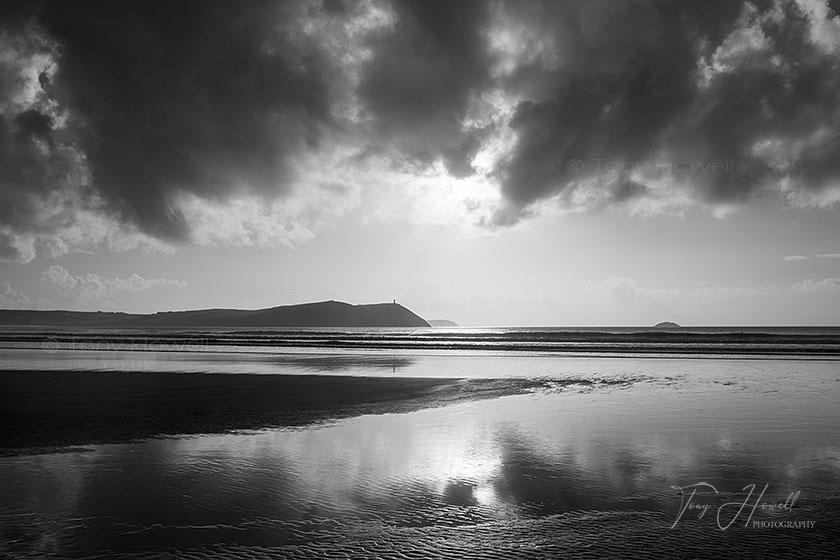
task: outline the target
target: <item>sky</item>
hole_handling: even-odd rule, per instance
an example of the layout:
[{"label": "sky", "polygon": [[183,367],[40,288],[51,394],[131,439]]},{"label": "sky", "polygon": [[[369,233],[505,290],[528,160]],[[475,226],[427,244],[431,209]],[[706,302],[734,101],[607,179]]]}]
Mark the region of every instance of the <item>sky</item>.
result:
[{"label": "sky", "polygon": [[840,3],[817,0],[761,1],[377,1],[29,1],[0,5],[0,308],[97,310],[141,312],[222,307],[255,308],[329,299],[363,303],[395,300],[428,319],[447,318],[464,325],[558,326],[645,325],[667,320],[686,325],[840,325],[840,16]]}]

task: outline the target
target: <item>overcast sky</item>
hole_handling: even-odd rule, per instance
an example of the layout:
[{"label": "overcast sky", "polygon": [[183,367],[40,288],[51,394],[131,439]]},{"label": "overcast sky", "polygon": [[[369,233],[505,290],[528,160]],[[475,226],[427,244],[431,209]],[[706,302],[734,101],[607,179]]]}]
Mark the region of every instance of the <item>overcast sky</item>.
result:
[{"label": "overcast sky", "polygon": [[840,319],[840,19],[825,1],[514,1],[78,2],[3,2],[0,13],[0,307],[132,311],[227,307],[251,308],[325,299],[363,303],[396,299],[425,318],[448,318],[467,325],[646,325],[667,319],[689,325],[839,325]]}]

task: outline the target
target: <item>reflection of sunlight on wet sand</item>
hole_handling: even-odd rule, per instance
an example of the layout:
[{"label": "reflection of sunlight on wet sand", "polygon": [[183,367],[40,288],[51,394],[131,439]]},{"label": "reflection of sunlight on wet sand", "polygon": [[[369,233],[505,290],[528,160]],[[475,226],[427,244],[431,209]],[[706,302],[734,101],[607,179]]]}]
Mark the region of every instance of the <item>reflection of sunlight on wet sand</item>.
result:
[{"label": "reflection of sunlight on wet sand", "polygon": [[[706,362],[704,375],[680,377],[676,385],[649,378],[632,384],[514,396],[409,413],[362,416],[319,427],[156,440],[135,444],[96,446],[94,452],[0,458],[0,478],[16,482],[0,489],[4,514],[0,538],[14,531],[43,536],[30,550],[54,549],[66,556],[79,556],[79,545],[97,551],[150,545],[176,547],[188,542],[235,542],[247,546],[284,546],[304,542],[350,542],[365,534],[384,547],[416,553],[417,541],[440,547],[453,528],[482,540],[491,532],[501,537],[522,530],[532,542],[552,537],[523,529],[531,520],[548,526],[576,515],[601,516],[569,527],[626,528],[623,515],[643,513],[650,533],[671,524],[678,499],[672,488],[706,480],[732,492],[749,483],[770,483],[774,498],[799,489],[802,513],[826,519],[840,481],[836,387],[825,383],[837,377],[830,365],[813,362],[787,372],[781,368],[735,376],[729,365]],[[717,383],[732,378],[738,386]],[[797,386],[787,392],[792,375]]]},{"label": "reflection of sunlight on wet sand", "polygon": [[[410,350],[345,350],[329,351],[301,348],[276,349],[269,352],[239,352],[224,348],[216,352],[161,352],[74,350],[57,349],[46,352],[34,349],[0,348],[0,369],[49,371],[60,370],[190,372],[315,375],[319,374],[392,377],[479,378],[544,377],[560,380],[597,380],[617,382],[653,378],[673,385],[691,376],[696,386],[705,383],[725,384],[736,390],[761,384],[770,376],[777,385],[776,390],[795,391],[809,390],[813,382],[811,375],[814,369],[837,368],[837,361],[808,361],[781,359],[755,360],[720,358],[702,359],[652,358],[639,356],[609,357],[554,355],[537,352],[495,352],[491,349],[478,351]],[[831,388],[834,377],[822,380],[824,387]]]},{"label": "reflection of sunlight on wet sand", "polygon": [[[668,388],[639,386],[630,389],[600,391],[595,394],[559,394],[510,397],[406,414],[362,417],[315,430],[276,431],[247,436],[216,436],[167,442],[173,458],[199,453],[216,455],[223,464],[233,465],[247,461],[266,464],[272,455],[280,454],[298,495],[341,509],[358,507],[360,503],[390,503],[395,494],[417,491],[441,498],[448,503],[490,506],[506,501],[516,503],[521,480],[541,477],[546,499],[555,491],[573,504],[583,500],[615,500],[624,495],[661,494],[671,482],[741,470],[766,477],[796,479],[803,463],[827,452],[813,446],[807,456],[794,452],[810,439],[817,442],[826,436],[825,425],[802,426],[800,431],[812,434],[797,441],[780,439],[761,402],[745,402],[741,394],[720,392],[710,413],[709,395],[698,392],[676,399]],[[817,411],[824,405],[818,397],[810,408]],[[530,486],[525,491],[529,498],[536,496]],[[762,457],[755,457],[754,447],[762,449]]]}]

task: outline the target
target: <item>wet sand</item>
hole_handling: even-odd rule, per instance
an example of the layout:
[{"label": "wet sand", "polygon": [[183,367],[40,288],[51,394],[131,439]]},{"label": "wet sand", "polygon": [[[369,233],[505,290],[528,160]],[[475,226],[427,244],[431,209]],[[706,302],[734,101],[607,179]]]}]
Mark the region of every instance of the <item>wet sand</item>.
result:
[{"label": "wet sand", "polygon": [[218,374],[50,371],[1,371],[0,379],[0,454],[14,454],[51,448],[102,443],[116,443],[165,435],[219,433],[228,431],[303,425],[368,414],[403,412],[473,400],[523,393],[547,386],[548,380],[524,379],[468,379],[380,378],[339,376]]},{"label": "wet sand", "polygon": [[[6,446],[0,472],[0,556],[27,558],[429,558],[688,557],[831,557],[839,537],[837,364],[810,360],[769,362],[696,360],[635,362],[585,360],[572,369],[565,360],[532,369],[539,379],[453,379],[389,376],[377,378],[328,375],[183,374],[131,372],[0,372],[0,404],[3,442],[43,446],[56,454]],[[692,499],[709,510],[683,508],[680,490],[702,481],[715,487]],[[284,429],[223,433],[238,428],[305,424],[343,417],[311,429]],[[114,442],[142,438],[124,445],[48,448],[52,445],[80,445],[95,436]],[[220,432],[220,435],[165,438],[155,434]],[[763,490],[760,497],[747,495],[751,484]],[[461,371],[451,362],[443,371]]]}]

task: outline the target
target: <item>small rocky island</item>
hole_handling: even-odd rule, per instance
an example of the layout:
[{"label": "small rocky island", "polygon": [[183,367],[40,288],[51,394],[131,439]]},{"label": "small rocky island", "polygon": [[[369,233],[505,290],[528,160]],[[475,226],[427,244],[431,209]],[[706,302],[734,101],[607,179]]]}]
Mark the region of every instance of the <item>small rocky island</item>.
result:
[{"label": "small rocky island", "polygon": [[654,327],[654,328],[659,329],[675,329],[680,328],[680,325],[676,323],[668,321],[664,321],[664,322],[657,323]]}]

